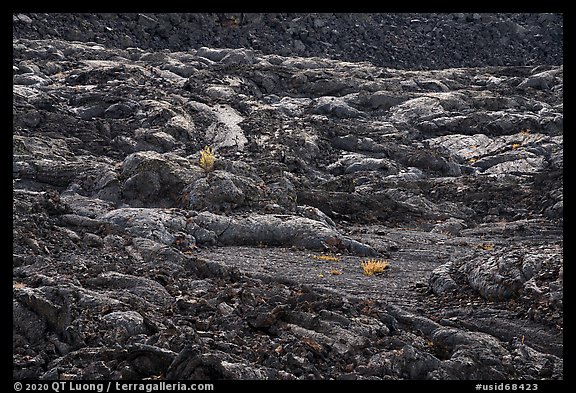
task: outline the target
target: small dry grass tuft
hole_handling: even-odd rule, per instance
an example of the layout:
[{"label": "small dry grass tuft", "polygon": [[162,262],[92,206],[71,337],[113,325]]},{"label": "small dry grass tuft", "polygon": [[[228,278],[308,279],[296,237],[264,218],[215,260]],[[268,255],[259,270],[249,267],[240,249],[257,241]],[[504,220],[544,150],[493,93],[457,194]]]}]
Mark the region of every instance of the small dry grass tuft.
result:
[{"label": "small dry grass tuft", "polygon": [[326,261],[339,261],[339,258],[333,256],[325,255],[315,255],[311,257],[314,259]]},{"label": "small dry grass tuft", "polygon": [[15,282],[17,281],[13,282],[13,288],[16,289],[20,289],[28,287],[25,285],[27,284],[25,284],[21,282]]},{"label": "small dry grass tuft", "polygon": [[496,248],[495,247],[494,243],[490,242],[487,242],[480,244],[475,247],[482,249],[486,251],[492,251]]},{"label": "small dry grass tuft", "polygon": [[372,276],[377,273],[382,273],[389,265],[388,261],[382,260],[366,260],[368,261],[363,261],[361,265],[363,270],[363,274],[367,276]]},{"label": "small dry grass tuft", "polygon": [[210,172],[214,170],[215,156],[214,149],[208,146],[207,146],[202,150],[200,152],[201,155],[199,161],[199,166],[207,172]]}]

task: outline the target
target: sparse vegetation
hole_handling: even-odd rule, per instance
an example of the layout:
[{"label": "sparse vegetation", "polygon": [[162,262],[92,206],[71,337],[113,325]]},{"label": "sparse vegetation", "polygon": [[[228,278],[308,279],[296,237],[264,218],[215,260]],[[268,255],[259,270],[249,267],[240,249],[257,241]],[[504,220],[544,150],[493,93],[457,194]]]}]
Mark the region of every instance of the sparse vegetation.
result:
[{"label": "sparse vegetation", "polygon": [[28,286],[22,282],[13,282],[13,288],[18,289],[26,288]]},{"label": "sparse vegetation", "polygon": [[389,265],[388,261],[384,260],[377,260],[373,259],[375,260],[369,260],[363,261],[361,265],[363,270],[363,274],[367,276],[372,276],[377,273],[382,273]]},{"label": "sparse vegetation", "polygon": [[205,146],[200,152],[199,166],[207,172],[210,172],[214,170],[215,159],[215,155],[213,147]]},{"label": "sparse vegetation", "polygon": [[311,257],[314,259],[325,261],[335,261],[333,262],[339,261],[339,258],[333,256],[325,255],[318,255],[320,256],[315,255]]},{"label": "sparse vegetation", "polygon": [[493,251],[495,247],[493,242],[484,242],[484,243],[477,245],[477,247],[486,251]]}]

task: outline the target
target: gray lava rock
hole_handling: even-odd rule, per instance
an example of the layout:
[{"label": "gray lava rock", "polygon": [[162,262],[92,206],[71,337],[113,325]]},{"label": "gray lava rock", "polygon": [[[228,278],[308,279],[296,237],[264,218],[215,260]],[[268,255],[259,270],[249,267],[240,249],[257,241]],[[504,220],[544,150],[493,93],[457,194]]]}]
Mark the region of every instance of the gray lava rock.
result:
[{"label": "gray lava rock", "polygon": [[[563,18],[561,14],[304,14],[188,13],[57,14],[13,14],[13,379],[85,380],[204,379],[403,379],[526,380],[563,379]],[[200,150],[206,146],[216,148],[215,168],[199,167]],[[363,268],[370,259],[384,259],[389,265],[372,276]]]},{"label": "gray lava rock", "polygon": [[558,80],[556,77],[557,74],[562,72],[562,68],[560,69],[555,69],[538,73],[524,79],[518,86],[519,89],[533,88],[543,90],[547,90],[551,89],[554,85],[558,84]]},{"label": "gray lava rock", "polygon": [[152,376],[160,374],[166,371],[170,364],[174,361],[176,354],[172,351],[151,345],[143,344],[136,344],[128,348],[128,358],[131,365],[138,373],[139,375],[146,376]]},{"label": "gray lava rock", "polygon": [[459,286],[456,282],[452,277],[451,273],[451,264],[445,264],[438,267],[431,272],[429,279],[429,286],[432,291],[436,294],[441,294],[453,292],[459,290]]},{"label": "gray lava rock", "polygon": [[369,256],[376,256],[377,252],[368,246],[348,238],[342,236],[327,224],[307,218],[283,215],[252,215],[242,220],[221,216],[212,213],[204,212],[197,215],[193,220],[196,224],[217,234],[219,243],[226,245],[252,245],[265,244],[275,246],[292,246],[320,250],[333,248],[348,251],[358,255]]},{"label": "gray lava rock", "polygon": [[178,232],[186,231],[187,225],[186,217],[182,214],[170,210],[154,208],[123,208],[110,211],[98,217],[99,221],[110,225],[110,230],[135,237],[141,237],[156,241],[168,245],[172,245],[176,240]]},{"label": "gray lava rock", "polygon": [[[522,271],[520,263],[524,258],[521,253],[513,250],[502,253],[498,253],[494,256],[490,257],[481,263],[475,260],[466,266],[466,270],[469,284],[485,298],[502,301],[513,297],[517,297],[527,280],[535,274],[531,269],[528,275]],[[554,254],[550,254],[547,258],[554,258]]]},{"label": "gray lava rock", "polygon": [[335,163],[330,165],[328,168],[333,174],[348,174],[356,172],[371,171],[377,171],[386,175],[391,174],[397,174],[395,164],[386,158],[377,158],[369,157],[359,154],[347,154]]},{"label": "gray lava rock", "polygon": [[434,226],[432,232],[442,233],[446,234],[455,235],[459,235],[462,229],[466,228],[466,224],[464,220],[454,218],[450,218],[445,221]]},{"label": "gray lava rock", "polygon": [[349,118],[362,117],[363,113],[360,111],[349,106],[346,102],[341,99],[337,97],[320,97],[315,101],[313,112],[315,113],[332,115],[338,118]]},{"label": "gray lava rock", "polygon": [[148,330],[144,322],[143,318],[138,312],[132,311],[116,311],[106,315],[102,318],[107,325],[112,329],[116,328],[120,328],[126,330],[126,337],[138,334],[144,334],[148,332]]},{"label": "gray lava rock", "polygon": [[31,73],[24,74],[13,75],[13,83],[16,85],[46,85],[51,83],[51,81],[45,77]]},{"label": "gray lava rock", "polygon": [[208,209],[214,211],[228,210],[243,206],[248,206],[257,204],[262,197],[263,192],[256,180],[224,171],[217,170],[207,174],[207,176],[196,181],[192,184],[184,189],[184,192],[188,193],[188,205],[191,209],[198,210]]},{"label": "gray lava rock", "polygon": [[445,111],[440,102],[437,98],[427,97],[420,97],[418,98],[414,98],[401,103],[391,108],[392,115],[391,116],[391,120],[395,123],[413,123],[416,121],[424,121],[433,119],[444,115]]},{"label": "gray lava rock", "polygon": [[[382,67],[394,67],[419,69],[513,65],[562,64],[562,14],[524,13],[507,14],[499,13],[465,14],[461,17],[451,13],[428,14],[397,14],[391,13],[349,14],[265,14],[253,13],[216,17],[212,14],[181,14],[159,13],[141,14],[99,14],[90,18],[77,14],[72,15],[58,14],[49,20],[41,14],[19,14],[14,16],[14,37],[40,39],[50,38],[90,42],[99,36],[103,46],[119,46],[133,51],[135,47],[150,50],[169,49],[173,51],[197,50],[198,55],[215,62],[220,61],[234,49],[209,49],[214,48],[250,48],[277,55],[286,55],[292,49],[297,51],[305,48],[307,56],[325,56],[328,50],[331,58],[347,61],[367,60]],[[438,47],[437,41],[430,40],[431,34],[459,44]],[[380,39],[383,27],[390,38],[390,45],[382,47]],[[257,40],[248,33],[257,29],[260,33]],[[288,41],[290,45],[278,45]]]},{"label": "gray lava rock", "polygon": [[13,303],[13,335],[23,335],[30,343],[35,344],[44,339],[47,327],[46,324],[46,320],[36,313],[24,306],[21,302],[14,300]]},{"label": "gray lava rock", "polygon": [[172,303],[174,299],[166,290],[162,285],[155,281],[146,278],[113,272],[106,272],[90,280],[91,284],[112,291],[125,291],[131,295],[162,307],[169,307]]},{"label": "gray lava rock", "polygon": [[136,207],[144,205],[161,206],[172,201],[172,203],[181,198],[184,187],[198,179],[203,175],[203,170],[197,165],[182,157],[172,153],[162,153],[150,152],[139,152],[131,154],[123,161],[121,176],[126,179],[122,185],[122,196],[133,203]]},{"label": "gray lava rock", "polygon": [[167,378],[171,380],[221,380],[256,379],[260,380],[267,379],[268,373],[265,369],[255,367],[248,364],[235,362],[228,355],[218,352],[201,353],[197,348],[187,348],[180,352],[172,363],[168,371]]}]

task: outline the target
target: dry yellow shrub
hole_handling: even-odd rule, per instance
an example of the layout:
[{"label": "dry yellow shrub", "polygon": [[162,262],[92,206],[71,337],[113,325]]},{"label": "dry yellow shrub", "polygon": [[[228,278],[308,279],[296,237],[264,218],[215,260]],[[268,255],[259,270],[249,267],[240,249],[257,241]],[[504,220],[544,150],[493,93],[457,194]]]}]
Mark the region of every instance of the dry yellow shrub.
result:
[{"label": "dry yellow shrub", "polygon": [[205,170],[206,172],[210,172],[214,170],[215,156],[214,149],[208,146],[207,145],[204,149],[200,151],[201,156],[200,157],[199,162],[199,166]]},{"label": "dry yellow shrub", "polygon": [[377,273],[380,273],[384,271],[389,265],[388,261],[382,260],[366,260],[368,261],[363,261],[361,265],[363,270],[364,275],[371,276]]}]

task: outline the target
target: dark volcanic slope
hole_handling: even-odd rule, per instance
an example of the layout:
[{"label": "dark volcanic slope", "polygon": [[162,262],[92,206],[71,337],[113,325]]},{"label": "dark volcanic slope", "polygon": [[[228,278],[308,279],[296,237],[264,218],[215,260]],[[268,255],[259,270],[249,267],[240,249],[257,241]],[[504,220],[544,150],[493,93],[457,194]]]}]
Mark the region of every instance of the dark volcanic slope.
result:
[{"label": "dark volcanic slope", "polygon": [[[223,49],[215,45],[173,50],[169,33],[140,34],[138,22],[153,30],[185,16],[53,15],[15,15],[13,49],[13,378],[76,379],[563,379],[563,65],[541,56],[534,67],[510,50],[511,65],[409,70],[289,53],[284,55],[247,48]],[[438,18],[469,25],[453,44],[463,45],[476,26],[501,20],[535,21],[556,30],[562,21],[555,15],[503,16],[487,19],[469,16],[387,15],[398,26],[415,26]],[[273,25],[274,15],[220,18],[220,29],[238,34],[238,46],[249,23]],[[320,18],[346,20],[357,16],[278,16],[299,26],[320,25]],[[364,275],[360,264],[370,259],[387,260],[388,268],[373,276]],[[214,168],[200,167],[200,150],[207,145],[216,149]],[[194,15],[185,20],[205,23],[210,15]],[[91,41],[76,40],[93,25]],[[152,44],[122,41],[123,34]],[[295,41],[283,41],[284,29],[276,37],[287,48]],[[548,47],[551,55],[561,44],[561,37]],[[439,54],[435,61],[453,61]],[[404,49],[400,40],[390,48]]]},{"label": "dark volcanic slope", "polygon": [[562,65],[563,38],[563,14],[492,14],[488,13],[434,14],[328,13],[294,14],[271,13],[267,14],[176,14],[133,14],[35,14],[14,16],[13,34],[15,38],[47,39],[52,38],[92,42],[118,48],[137,47],[149,50],[187,51],[204,46],[215,48],[247,48],[287,56],[318,56],[348,61],[369,61],[379,66],[403,69],[424,69],[510,65]]}]

